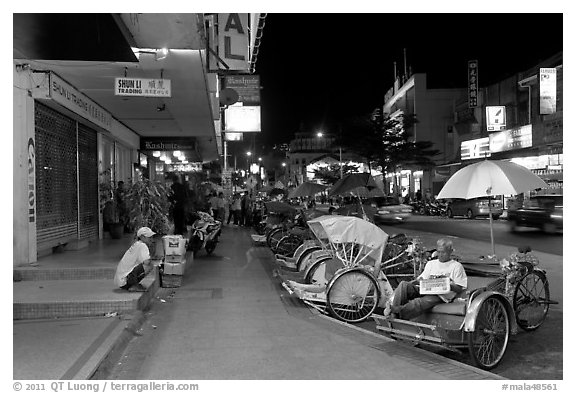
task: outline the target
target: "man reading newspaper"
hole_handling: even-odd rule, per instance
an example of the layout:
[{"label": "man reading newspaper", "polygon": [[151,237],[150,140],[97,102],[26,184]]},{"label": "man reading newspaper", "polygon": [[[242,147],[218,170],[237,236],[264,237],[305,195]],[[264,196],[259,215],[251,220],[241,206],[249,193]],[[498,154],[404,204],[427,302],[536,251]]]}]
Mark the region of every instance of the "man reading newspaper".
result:
[{"label": "man reading newspaper", "polygon": [[[421,275],[415,280],[409,282],[402,281],[386,304],[384,315],[396,317],[402,319],[411,319],[434,307],[437,304],[444,302],[450,302],[463,290],[467,288],[467,277],[464,269],[461,263],[451,258],[453,250],[453,245],[451,240],[444,238],[437,240],[437,259],[428,261]],[[420,294],[420,282],[424,279],[437,278],[439,277],[448,277],[450,280],[450,290],[444,294],[424,295]]]}]

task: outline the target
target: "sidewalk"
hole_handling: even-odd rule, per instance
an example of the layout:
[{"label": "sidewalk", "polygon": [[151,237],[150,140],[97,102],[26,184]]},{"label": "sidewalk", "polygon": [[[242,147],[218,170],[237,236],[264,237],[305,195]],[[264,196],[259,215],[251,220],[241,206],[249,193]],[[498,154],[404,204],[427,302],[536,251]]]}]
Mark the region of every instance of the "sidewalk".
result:
[{"label": "sidewalk", "polygon": [[[152,314],[141,311],[107,318],[95,317],[14,321],[14,379],[89,379],[100,368],[97,376],[107,378],[102,370],[118,364],[114,360],[125,347],[146,351],[137,369],[115,376],[120,379],[379,379],[502,379],[496,375],[439,356],[336,321],[306,307],[283,290],[278,281],[271,276],[273,257],[269,249],[252,247],[249,229],[225,226],[219,245],[213,257],[201,256],[187,266],[183,286],[173,290],[161,289],[156,295]],[[74,252],[83,255],[83,264],[105,265],[109,263],[96,249]],[[66,255],[52,256],[54,266],[71,264]],[[154,346],[139,345],[147,340]],[[40,262],[40,266],[47,267],[47,263]]]}]

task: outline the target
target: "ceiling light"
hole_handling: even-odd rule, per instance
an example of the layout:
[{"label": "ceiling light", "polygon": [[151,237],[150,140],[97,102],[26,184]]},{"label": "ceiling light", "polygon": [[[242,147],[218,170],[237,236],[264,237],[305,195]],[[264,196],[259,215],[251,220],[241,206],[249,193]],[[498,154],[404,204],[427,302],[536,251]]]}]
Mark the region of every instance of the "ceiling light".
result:
[{"label": "ceiling light", "polygon": [[169,53],[169,49],[165,48],[162,48],[156,51],[156,61],[162,60],[166,58],[167,57]]},{"label": "ceiling light", "polygon": [[168,158],[165,160],[165,164],[171,164],[172,162],[172,160]]}]

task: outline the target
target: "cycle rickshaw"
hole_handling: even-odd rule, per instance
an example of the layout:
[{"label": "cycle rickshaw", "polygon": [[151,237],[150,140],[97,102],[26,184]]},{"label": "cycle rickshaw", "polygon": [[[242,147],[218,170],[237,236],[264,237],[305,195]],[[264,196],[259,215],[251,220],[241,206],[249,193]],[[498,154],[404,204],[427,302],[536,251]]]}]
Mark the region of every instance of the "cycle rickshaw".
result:
[{"label": "cycle rickshaw", "polygon": [[377,324],[377,329],[394,338],[407,340],[415,344],[420,343],[457,352],[467,348],[474,365],[486,370],[496,367],[504,356],[511,334],[516,334],[519,327],[526,331],[533,331],[542,325],[548,313],[550,304],[558,304],[550,299],[549,286],[545,271],[537,267],[539,261],[525,249],[519,248],[519,252],[497,263],[462,263],[468,275],[468,288],[450,303],[445,303],[437,305],[427,312],[411,320],[404,320],[376,315],[371,315]]},{"label": "cycle rickshaw", "polygon": [[[359,218],[348,216],[324,216],[308,221],[308,226],[321,246],[321,250],[316,249],[317,245],[309,244],[312,250],[306,263],[299,263],[306,283],[301,286],[286,282],[282,283],[290,293],[295,293],[307,304],[342,321],[353,323],[366,320],[382,302],[392,294],[392,288],[383,274],[378,277],[382,261],[382,256],[389,236],[375,225]],[[327,272],[332,266],[332,273]]]}]

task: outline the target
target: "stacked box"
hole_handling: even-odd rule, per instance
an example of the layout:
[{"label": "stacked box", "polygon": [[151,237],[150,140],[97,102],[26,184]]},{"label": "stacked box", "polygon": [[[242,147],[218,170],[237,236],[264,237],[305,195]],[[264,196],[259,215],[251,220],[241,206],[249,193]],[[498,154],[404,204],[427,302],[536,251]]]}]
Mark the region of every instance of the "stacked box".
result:
[{"label": "stacked box", "polygon": [[184,273],[186,263],[185,261],[183,262],[176,263],[170,262],[164,262],[164,274],[179,275],[183,275]]},{"label": "stacked box", "polygon": [[185,255],[186,251],[186,239],[180,235],[167,235],[163,237],[164,253],[165,256],[172,255],[177,255],[181,256]]},{"label": "stacked box", "polygon": [[164,259],[164,262],[177,263],[185,263],[186,261],[186,256],[184,255],[166,255]]}]

